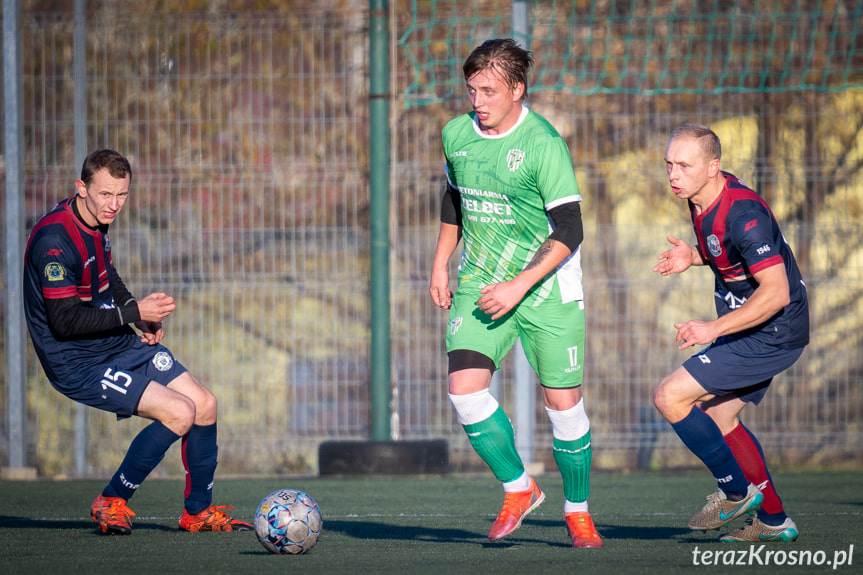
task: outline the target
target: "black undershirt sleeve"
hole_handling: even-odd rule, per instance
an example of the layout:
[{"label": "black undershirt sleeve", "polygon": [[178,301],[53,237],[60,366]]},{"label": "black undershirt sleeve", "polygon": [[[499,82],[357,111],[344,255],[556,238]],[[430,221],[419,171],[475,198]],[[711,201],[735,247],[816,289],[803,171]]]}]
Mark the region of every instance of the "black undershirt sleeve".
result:
[{"label": "black undershirt sleeve", "polygon": [[582,220],[581,215],[580,202],[569,202],[556,207],[548,211],[549,216],[555,224],[555,229],[548,238],[562,243],[568,247],[571,251],[575,251],[581,243],[584,237]]},{"label": "black undershirt sleeve", "polygon": [[128,290],[113,265],[111,267],[111,283],[113,290],[114,300],[117,305],[122,307],[127,305],[135,300],[134,296]]},{"label": "black undershirt sleeve", "polygon": [[[136,320],[128,319],[122,316],[121,308],[106,309],[96,308],[85,305],[78,297],[45,300],[45,306],[48,323],[57,338],[64,339],[89,335],[106,332]],[[133,302],[135,308],[137,311],[137,304]]]},{"label": "black undershirt sleeve", "polygon": [[461,226],[462,222],[462,217],[460,197],[460,193],[447,182],[446,188],[443,194],[441,205],[441,211],[440,222],[448,224]]},{"label": "black undershirt sleeve", "polygon": [[61,339],[65,339],[101,333],[109,331],[141,319],[137,303],[122,281],[112,265],[111,272],[111,282],[115,302],[117,307],[110,309],[95,308],[85,304],[76,296],[59,299],[45,299],[46,314],[49,325],[56,336]]}]

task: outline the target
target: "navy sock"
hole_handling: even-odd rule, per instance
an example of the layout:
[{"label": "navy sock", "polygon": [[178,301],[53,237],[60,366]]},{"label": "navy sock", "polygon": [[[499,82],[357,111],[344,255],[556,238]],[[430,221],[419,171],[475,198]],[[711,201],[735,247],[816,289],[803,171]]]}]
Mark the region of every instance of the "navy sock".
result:
[{"label": "navy sock", "polygon": [[107,497],[120,497],[128,501],[140,485],[154,468],[159,464],[170,446],[181,437],[176,434],[159,422],[155,421],[143,429],[133,440],[128,449],[123,461],[102,494]]},{"label": "navy sock", "polygon": [[783,523],[787,519],[787,515],[784,510],[777,513],[767,513],[760,508],[757,512],[757,516],[760,521],[765,524],[772,527],[777,527]]},{"label": "navy sock", "polygon": [[183,461],[186,472],[185,507],[187,512],[193,515],[199,513],[211,505],[212,499],[212,491],[218,451],[217,440],[217,423],[206,426],[193,425],[189,432],[183,439]]},{"label": "navy sock", "polygon": [[693,407],[690,413],[682,420],[671,426],[690,451],[700,458],[712,473],[719,487],[731,499],[741,498],[746,494],[749,483],[715,422],[703,411],[697,407]]}]

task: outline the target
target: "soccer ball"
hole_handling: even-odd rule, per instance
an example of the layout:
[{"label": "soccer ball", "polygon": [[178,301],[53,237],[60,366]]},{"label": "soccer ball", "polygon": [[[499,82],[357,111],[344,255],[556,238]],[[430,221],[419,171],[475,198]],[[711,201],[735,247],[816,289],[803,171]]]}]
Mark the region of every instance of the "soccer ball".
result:
[{"label": "soccer ball", "polygon": [[271,493],[264,498],[256,510],[255,519],[255,532],[260,543],[270,552],[276,554],[299,554],[308,552],[318,541],[322,528],[322,517],[320,508],[314,499],[305,492],[294,489],[281,489]]}]

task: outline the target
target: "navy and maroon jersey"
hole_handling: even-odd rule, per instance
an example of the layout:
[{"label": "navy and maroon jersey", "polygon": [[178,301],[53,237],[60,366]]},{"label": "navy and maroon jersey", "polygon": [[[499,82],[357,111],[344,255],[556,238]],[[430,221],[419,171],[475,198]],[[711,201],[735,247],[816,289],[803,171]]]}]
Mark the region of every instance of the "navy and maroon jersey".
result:
[{"label": "navy and maroon jersey", "polygon": [[739,307],[749,298],[758,286],[753,274],[775,265],[784,265],[790,290],[790,303],[770,320],[739,335],[755,335],[760,342],[781,348],[791,349],[805,346],[809,340],[809,314],[806,288],[794,256],[767,204],[752,190],[731,174],[723,172],[727,179],[723,191],[714,203],[701,214],[696,214],[694,206],[689,203],[700,255],[715,273],[715,304],[718,315],[722,316]]},{"label": "navy and maroon jersey", "polygon": [[[106,225],[93,230],[74,213],[74,196],[59,203],[37,223],[30,235],[25,253],[24,290],[25,315],[35,350],[50,381],[57,383],[73,383],[84,369],[132,346],[139,338],[128,324],[140,317],[123,317],[123,312],[115,303],[115,294],[127,292],[112,266],[111,249]],[[67,326],[50,325],[48,307],[61,299],[89,309],[89,326]],[[80,325],[82,316],[79,312],[76,316]]]}]

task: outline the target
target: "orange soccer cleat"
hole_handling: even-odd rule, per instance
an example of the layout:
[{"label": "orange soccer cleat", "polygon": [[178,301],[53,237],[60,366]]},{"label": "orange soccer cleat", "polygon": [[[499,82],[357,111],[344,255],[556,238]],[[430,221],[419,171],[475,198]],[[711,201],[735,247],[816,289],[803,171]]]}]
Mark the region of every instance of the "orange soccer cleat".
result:
[{"label": "orange soccer cleat", "polygon": [[195,532],[208,531],[230,532],[233,531],[247,531],[252,530],[252,525],[232,518],[223,509],[232,510],[232,506],[210,506],[197,514],[191,515],[184,509],[179,520],[179,529],[183,531]]},{"label": "orange soccer cleat", "polygon": [[102,532],[106,533],[126,535],[130,534],[132,528],[131,517],[136,516],[134,512],[126,506],[126,500],[118,497],[105,497],[100,494],[93,502],[91,506],[91,515],[94,521],[98,523]]},{"label": "orange soccer cleat", "polygon": [[584,512],[565,513],[567,532],[571,538],[573,547],[580,548],[589,548],[602,547],[602,541],[594,526],[590,513]]},{"label": "orange soccer cleat", "polygon": [[534,479],[530,477],[531,487],[527,491],[506,493],[502,508],[489,533],[489,539],[494,541],[503,538],[519,528],[524,518],[541,504],[546,497],[537,485]]}]

